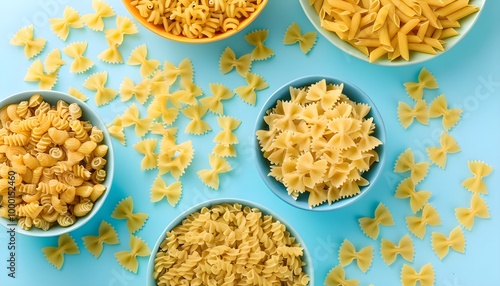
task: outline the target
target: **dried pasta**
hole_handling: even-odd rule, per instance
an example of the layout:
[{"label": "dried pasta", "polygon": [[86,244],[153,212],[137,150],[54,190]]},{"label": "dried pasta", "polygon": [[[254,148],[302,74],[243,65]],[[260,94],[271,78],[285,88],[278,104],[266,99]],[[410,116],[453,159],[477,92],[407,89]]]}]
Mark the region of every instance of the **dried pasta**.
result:
[{"label": "dried pasta", "polygon": [[104,30],[106,40],[111,44],[122,45],[125,35],[130,35],[137,34],[138,32],[137,28],[133,21],[129,18],[122,16],[118,15],[116,18],[116,28],[112,28]]},{"label": "dried pasta", "polygon": [[66,41],[70,31],[70,28],[81,28],[84,26],[79,14],[73,7],[66,6],[63,13],[63,18],[54,18],[48,19],[52,30],[61,40]]},{"label": "dried pasta", "polygon": [[92,7],[95,12],[94,14],[87,14],[82,16],[81,18],[85,25],[91,29],[95,31],[104,31],[104,23],[103,18],[113,17],[115,13],[110,5],[105,2],[101,0],[92,0]]},{"label": "dried pasta", "polygon": [[409,127],[413,122],[414,118],[421,124],[427,125],[429,120],[429,112],[425,100],[418,100],[415,104],[413,108],[407,104],[403,102],[399,102],[398,107],[398,118],[400,122],[405,129]]},{"label": "dried pasta", "polygon": [[434,269],[430,263],[426,263],[418,272],[412,267],[407,264],[403,264],[401,272],[401,279],[402,285],[406,286],[415,285],[419,282],[421,286],[430,286],[434,285],[435,279]]},{"label": "dried pasta", "polygon": [[489,210],[487,205],[483,198],[478,194],[474,193],[471,199],[470,206],[469,208],[465,208],[461,207],[459,208],[455,208],[455,215],[460,224],[470,231],[474,225],[475,219],[476,217],[485,219],[490,218]]},{"label": "dried pasta", "polygon": [[164,64],[164,69],[165,81],[170,85],[174,83],[179,77],[182,84],[185,84],[193,82],[194,72],[192,64],[190,58],[185,58],[180,62],[178,66],[176,66],[172,63],[166,60]]},{"label": "dried pasta", "polygon": [[166,233],[166,238],[160,245],[154,261],[154,269],[153,276],[157,285],[166,285],[186,283],[190,285],[261,285],[265,283],[276,285],[308,285],[310,278],[304,271],[303,250],[301,246],[287,230],[285,225],[276,220],[272,216],[263,214],[259,209],[236,204],[223,204],[206,207],[190,215],[179,224]]},{"label": "dried pasta", "polygon": [[408,148],[402,153],[398,157],[395,164],[394,171],[397,173],[402,173],[410,171],[410,178],[415,185],[424,179],[428,173],[430,167],[430,163],[425,161],[416,163],[414,159],[414,155],[412,149]]},{"label": "dried pasta", "polygon": [[125,76],[120,86],[119,92],[122,101],[126,101],[130,100],[134,95],[136,99],[140,104],[144,105],[148,99],[150,94],[150,83],[147,79],[140,82],[136,85],[131,78]]},{"label": "dried pasta", "polygon": [[417,191],[415,189],[415,185],[410,177],[405,179],[398,185],[396,190],[395,197],[401,199],[410,198],[410,206],[413,213],[415,213],[423,208],[424,206],[429,200],[432,194],[430,191],[423,190]]},{"label": "dried pasta", "polygon": [[[179,112],[179,107],[175,106],[170,108],[174,101],[178,105],[178,101],[175,97],[175,93],[170,93],[169,89],[169,85],[165,82],[155,86],[154,88],[152,83],[151,86],[151,94],[155,95],[151,103],[148,107],[147,112],[149,118],[155,119],[161,117],[162,122],[168,125],[172,125],[176,120],[178,116]],[[155,89],[155,91],[152,90]]]},{"label": "dried pasta", "polygon": [[31,82],[38,82],[38,86],[40,89],[44,89],[48,90],[52,89],[57,82],[58,76],[57,72],[49,73],[45,73],[42,61],[40,59],[36,59],[28,69],[24,78],[24,81]]},{"label": "dried pasta", "polygon": [[139,153],[144,155],[144,157],[141,162],[141,170],[149,170],[157,167],[157,160],[158,154],[154,153],[154,151],[157,145],[157,140],[156,138],[152,138],[150,139],[146,139],[142,140],[132,146],[139,152]]},{"label": "dried pasta", "polygon": [[178,181],[185,171],[189,166],[194,156],[194,150],[193,145],[191,140],[177,144],[173,143],[169,144],[161,144],[161,149],[160,153],[158,157],[158,165],[159,175],[170,173]]},{"label": "dried pasta", "polygon": [[228,162],[224,158],[220,157],[210,154],[209,157],[209,162],[211,169],[204,169],[197,172],[197,174],[204,184],[215,190],[218,190],[220,181],[219,174],[226,173],[232,170],[232,168]]},{"label": "dried pasta", "polygon": [[143,78],[146,78],[152,75],[155,70],[160,66],[160,61],[156,60],[147,60],[147,48],[145,44],[137,47],[131,52],[127,64],[132,65],[140,65],[140,73]]},{"label": "dried pasta", "polygon": [[252,73],[247,73],[245,78],[247,82],[248,86],[241,86],[234,89],[235,93],[245,102],[251,105],[255,106],[256,102],[256,91],[264,89],[269,86],[265,80],[260,76],[256,74]]},{"label": "dried pasta", "polygon": [[219,68],[222,74],[229,73],[234,68],[240,76],[245,77],[251,68],[252,61],[251,54],[247,54],[240,56],[242,57],[237,58],[234,52],[230,47],[226,47],[219,59]]},{"label": "dried pasta", "polygon": [[447,154],[456,153],[461,151],[460,147],[454,138],[448,133],[442,132],[440,139],[440,147],[427,147],[426,150],[431,161],[438,166],[443,169],[445,168],[447,161]]},{"label": "dried pasta", "polygon": [[344,267],[350,264],[354,260],[356,260],[358,268],[364,273],[368,270],[372,263],[373,259],[373,246],[367,246],[358,251],[357,251],[352,243],[346,239],[345,239],[340,246],[338,255],[339,261],[341,266]]},{"label": "dried pasta", "polygon": [[448,131],[457,124],[461,117],[462,111],[460,108],[449,109],[448,106],[445,95],[443,94],[434,99],[429,106],[429,117],[431,118],[442,117],[442,123],[445,131]]},{"label": "dried pasta", "polygon": [[134,273],[137,273],[138,269],[138,263],[137,256],[150,256],[151,252],[148,246],[145,241],[136,236],[130,235],[130,242],[129,240],[130,247],[130,251],[120,251],[115,253],[115,256],[120,265],[125,269]]},{"label": "dried pasta", "polygon": [[331,269],[327,275],[325,279],[324,284],[326,286],[336,286],[340,285],[347,286],[358,286],[360,282],[358,280],[352,279],[347,279],[345,275],[345,271],[343,267],[341,265],[337,265],[337,266]]},{"label": "dried pasta", "polygon": [[80,252],[78,246],[72,237],[68,234],[63,234],[58,237],[58,246],[56,247],[49,246],[42,248],[42,252],[43,252],[48,262],[58,269],[62,269],[61,268],[64,262],[64,254],[79,254]]},{"label": "dried pasta", "polygon": [[158,176],[153,183],[151,187],[151,202],[157,202],[161,200],[161,199],[165,197],[170,205],[174,208],[180,200],[182,193],[182,181],[177,181],[167,186],[164,180],[159,176]]},{"label": "dried pasta", "polygon": [[219,125],[222,129],[222,131],[216,135],[212,142],[214,142],[225,145],[230,145],[239,144],[237,136],[232,132],[241,124],[241,120],[235,119],[237,118],[227,117],[219,117],[218,116],[217,121]]},{"label": "dried pasta", "polygon": [[83,55],[87,48],[87,42],[75,42],[63,48],[63,52],[68,56],[74,59],[70,66],[70,72],[77,73],[82,73],[88,70],[94,66],[94,62],[89,58],[88,58]]},{"label": "dried pasta", "polygon": [[124,127],[129,127],[127,126],[135,125],[135,132],[138,138],[142,138],[149,130],[151,126],[152,122],[152,118],[148,117],[140,118],[139,108],[133,103],[130,107],[125,110],[123,115],[121,116],[121,120]]},{"label": "dried pasta", "polygon": [[224,111],[222,101],[227,100],[233,97],[234,93],[227,87],[221,84],[215,83],[209,83],[209,87],[212,94],[211,96],[207,96],[201,99],[200,100],[200,104],[205,107],[212,112],[216,114],[220,115],[224,114]]},{"label": "dried pasta", "polygon": [[248,43],[254,46],[254,48],[251,53],[251,60],[265,60],[271,57],[275,54],[273,50],[264,44],[269,34],[269,30],[264,29],[262,30],[256,30],[249,33],[244,36]]},{"label": "dried pasta", "polygon": [[127,220],[127,227],[131,235],[141,229],[144,225],[149,215],[145,213],[133,213],[134,204],[131,195],[118,203],[115,207],[111,215],[112,218],[119,219],[123,219]]},{"label": "dried pasta", "polygon": [[407,93],[411,98],[417,102],[423,98],[424,89],[437,89],[439,86],[437,81],[433,74],[425,68],[422,68],[419,73],[417,82],[405,82],[404,85]]},{"label": "dried pasta", "polygon": [[411,233],[422,240],[426,233],[426,226],[428,225],[433,226],[437,226],[441,225],[441,219],[437,211],[434,207],[429,204],[427,204],[423,207],[422,212],[420,217],[416,216],[407,216],[406,218],[407,226]]},{"label": "dried pasta", "polygon": [[479,161],[469,161],[468,166],[470,171],[474,176],[466,179],[460,184],[468,190],[474,193],[484,194],[488,194],[488,189],[483,179],[485,177],[490,175],[493,170],[493,167],[483,162]]},{"label": "dried pasta", "polygon": [[61,59],[61,54],[60,50],[56,48],[57,49],[53,49],[49,54],[48,53],[45,59],[44,64],[45,71],[49,74],[57,72],[61,66],[65,65],[65,61]]},{"label": "dried pasta", "polygon": [[34,29],[33,25],[29,25],[23,28],[22,28],[16,32],[12,38],[9,43],[15,46],[22,46],[24,49],[24,54],[27,59],[31,59],[35,57],[41,53],[44,48],[46,43],[46,39],[42,38],[34,38]]},{"label": "dried pasta", "polygon": [[457,252],[461,253],[465,253],[465,236],[460,226],[456,226],[450,233],[448,237],[441,233],[437,232],[433,232],[431,238],[431,245],[438,258],[442,260],[448,253],[450,248]]},{"label": "dried pasta", "polygon": [[126,145],[126,138],[124,132],[124,128],[121,116],[119,114],[111,123],[107,125],[107,128],[110,135],[111,136],[118,140],[122,145]]},{"label": "dried pasta", "polygon": [[202,105],[192,105],[194,106],[189,106],[182,109],[182,113],[191,120],[187,125],[185,129],[185,132],[190,134],[199,135],[203,134],[211,130],[210,126],[207,122],[202,119],[208,111],[208,108]]},{"label": "dried pasta", "polygon": [[409,235],[404,235],[406,236],[402,237],[397,245],[388,239],[382,238],[381,243],[380,249],[382,258],[387,265],[391,265],[396,259],[398,254],[408,262],[413,262],[414,252],[415,252],[413,243]]},{"label": "dried pasta", "polygon": [[300,26],[296,22],[292,22],[292,24],[286,29],[283,41],[284,45],[289,45],[293,44],[298,43],[301,50],[306,55],[312,49],[316,42],[317,38],[317,33],[313,31],[302,34]]},{"label": "dried pasta", "polygon": [[118,234],[111,224],[103,220],[100,225],[97,236],[87,235],[89,236],[83,236],[82,238],[84,245],[89,252],[97,259],[101,255],[103,248],[103,243],[110,244],[118,244],[119,242]]},{"label": "dried pasta", "polygon": [[385,205],[380,202],[375,211],[375,215],[373,218],[367,217],[359,218],[358,221],[361,229],[363,233],[374,240],[378,237],[380,230],[379,226],[381,225],[386,226],[390,226],[394,225],[394,221],[392,215]]},{"label": "dried pasta", "polygon": [[120,50],[119,49],[119,44],[107,38],[108,48],[101,52],[97,57],[99,59],[104,62],[111,64],[121,64],[125,61],[123,61],[123,56]]}]

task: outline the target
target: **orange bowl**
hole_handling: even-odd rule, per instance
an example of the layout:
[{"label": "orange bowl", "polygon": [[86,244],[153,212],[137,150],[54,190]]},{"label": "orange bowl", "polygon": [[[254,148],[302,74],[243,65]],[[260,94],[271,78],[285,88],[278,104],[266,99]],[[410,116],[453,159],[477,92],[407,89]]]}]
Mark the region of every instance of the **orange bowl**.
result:
[{"label": "orange bowl", "polygon": [[158,35],[167,39],[183,43],[198,44],[213,42],[221,40],[229,37],[237,33],[242,30],[255,20],[265,7],[269,0],[262,0],[260,4],[256,4],[256,10],[249,15],[249,17],[241,21],[235,29],[231,29],[227,31],[223,32],[216,32],[214,36],[212,37],[191,38],[183,35],[175,35],[169,32],[167,32],[161,24],[157,25],[151,22],[148,22],[146,18],[142,17],[139,10],[135,6],[131,4],[131,0],[121,0],[129,12],[138,22],[151,31]]}]

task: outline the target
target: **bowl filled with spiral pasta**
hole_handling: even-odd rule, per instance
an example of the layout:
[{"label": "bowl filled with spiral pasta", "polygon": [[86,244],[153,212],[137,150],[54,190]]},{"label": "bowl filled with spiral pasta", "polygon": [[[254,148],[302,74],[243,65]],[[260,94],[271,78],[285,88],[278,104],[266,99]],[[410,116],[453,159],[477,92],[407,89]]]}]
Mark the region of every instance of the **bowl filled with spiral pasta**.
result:
[{"label": "bowl filled with spiral pasta", "polygon": [[294,79],[276,90],[264,104],[257,117],[255,128],[254,150],[257,168],[260,176],[271,191],[288,204],[303,209],[317,211],[328,211],[346,206],[358,200],[372,189],[380,174],[384,163],[386,135],[383,120],[375,105],[368,95],[353,84],[330,76],[312,75]]},{"label": "bowl filled with spiral pasta", "polygon": [[299,285],[314,285],[312,260],[304,242],[296,231],[282,219],[266,207],[249,201],[237,199],[214,199],[196,205],[185,211],[172,221],[161,234],[154,247],[148,266],[147,286],[160,285]]},{"label": "bowl filled with spiral pasta", "polygon": [[255,20],[265,7],[269,0],[245,0],[239,1],[217,0],[198,0],[194,1],[190,0],[166,1],[132,0],[123,0],[124,5],[132,16],[146,28],[160,36],[170,40],[185,43],[205,43],[218,41],[229,37],[237,33],[242,30]]},{"label": "bowl filled with spiral pasta", "polygon": [[114,166],[111,140],[105,125],[97,113],[81,100],[61,92],[45,90],[19,92],[0,101],[0,181],[2,185],[0,192],[0,224],[19,233],[31,236],[57,236],[74,230],[83,225],[97,213],[107,197],[113,178]]}]

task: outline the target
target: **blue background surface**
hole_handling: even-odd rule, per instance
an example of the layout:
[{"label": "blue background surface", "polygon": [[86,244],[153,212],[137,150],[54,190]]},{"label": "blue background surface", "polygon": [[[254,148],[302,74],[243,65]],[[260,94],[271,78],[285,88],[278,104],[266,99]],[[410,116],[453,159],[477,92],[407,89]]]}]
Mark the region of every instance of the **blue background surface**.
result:
[{"label": "blue background surface", "polygon": [[[433,73],[439,82],[439,89],[425,92],[427,101],[444,92],[451,107],[460,107],[464,111],[461,121],[450,132],[460,145],[462,152],[448,156],[448,164],[444,170],[432,165],[428,176],[417,187],[434,192],[429,202],[437,208],[444,224],[438,227],[428,227],[423,241],[411,235],[416,248],[414,261],[411,265],[417,270],[428,262],[434,266],[437,286],[499,285],[500,229],[500,196],[499,187],[500,153],[499,113],[500,107],[500,37],[498,16],[500,1],[488,1],[476,25],[457,46],[436,58],[425,63],[401,67],[378,66],[345,55],[319,35],[317,44],[308,55],[303,55],[297,45],[285,46],[282,41],[286,28],[295,20],[304,32],[314,30],[297,1],[272,0],[254,23],[238,34],[220,42],[202,45],[187,45],[162,39],[138,25],[139,34],[126,37],[121,49],[125,62],[132,49],[144,43],[148,45],[149,59],[167,60],[177,65],[182,59],[189,57],[193,63],[196,83],[209,95],[208,83],[221,83],[232,89],[245,84],[245,80],[234,72],[223,76],[218,69],[218,60],[225,47],[230,46],[238,56],[251,52],[253,47],[245,41],[244,34],[257,29],[269,29],[269,36],[266,42],[277,54],[269,60],[253,63],[252,72],[259,74],[269,83],[269,88],[258,93],[256,107],[249,106],[236,96],[225,103],[225,114],[243,120],[236,133],[241,143],[236,148],[239,157],[228,160],[235,170],[222,176],[220,189],[215,191],[203,186],[195,172],[208,167],[208,154],[214,146],[212,139],[220,131],[213,113],[205,117],[214,130],[203,136],[186,135],[183,131],[188,121],[181,115],[176,123],[179,128],[178,141],[193,140],[195,147],[195,158],[183,179],[183,197],[174,209],[164,200],[155,204],[150,201],[149,189],[158,171],[140,171],[141,156],[131,146],[138,141],[132,128],[126,128],[127,146],[122,146],[114,139],[116,170],[113,187],[101,211],[85,226],[71,233],[80,247],[80,255],[65,255],[65,263],[59,271],[46,261],[40,249],[57,244],[57,238],[36,238],[17,235],[17,278],[7,278],[7,231],[0,228],[0,285],[145,285],[148,257],[139,257],[139,272],[135,274],[126,271],[117,263],[113,254],[118,251],[129,250],[129,236],[125,223],[109,216],[119,200],[132,195],[136,212],[146,212],[150,215],[145,227],[136,233],[152,247],[165,226],[182,211],[197,203],[214,198],[241,198],[250,200],[272,209],[290,223],[302,236],[313,257],[316,285],[322,285],[328,271],[338,264],[337,251],[344,239],[348,239],[358,248],[374,245],[375,257],[371,268],[365,275],[353,264],[346,267],[347,277],[360,280],[362,285],[399,285],[401,268],[404,261],[399,257],[393,265],[387,266],[380,257],[380,239],[384,237],[394,241],[408,233],[404,217],[412,214],[407,201],[394,198],[395,187],[406,175],[393,174],[393,165],[398,155],[410,146],[415,151],[417,161],[426,160],[425,147],[439,146],[439,135],[443,129],[439,119],[431,119],[428,127],[415,123],[406,130],[399,124],[396,109],[399,101],[411,102],[403,87],[403,82],[416,81],[420,68],[425,67]],[[281,201],[267,189],[257,173],[252,152],[253,128],[260,107],[275,89],[295,78],[311,74],[330,75],[354,83],[370,95],[382,114],[387,130],[387,163],[373,190],[356,203],[340,210],[329,212],[311,212],[297,209]],[[25,59],[22,48],[9,45],[12,34],[29,23],[35,25],[35,36],[49,40],[42,54],[37,57],[43,59],[54,48],[60,49],[75,41],[89,41],[86,55],[97,63],[90,71],[83,74],[69,74],[69,64],[61,68],[56,90],[67,91],[70,86],[78,88],[90,98],[88,104],[99,112],[108,124],[132,102],[121,103],[119,97],[104,107],[96,107],[91,93],[81,85],[92,72],[109,71],[108,86],[118,90],[124,76],[140,81],[139,67],[107,64],[98,60],[97,55],[107,47],[103,34],[86,28],[73,30],[65,43],[56,37],[48,24],[48,18],[61,17],[65,6],[70,5],[83,14],[92,13],[91,1],[49,0],[4,1],[0,14],[0,61],[2,68],[0,79],[1,98],[26,89],[37,89],[37,84],[22,81],[31,62]],[[472,231],[466,231],[466,253],[462,254],[451,251],[441,262],[430,248],[430,232],[437,231],[448,234],[458,223],[454,215],[455,207],[469,207],[471,194],[459,184],[471,175],[467,166],[468,160],[481,160],[495,167],[494,172],[484,180],[491,191],[484,197],[490,209],[491,219],[477,219]],[[107,220],[117,229],[121,243],[117,245],[105,245],[102,255],[97,260],[84,248],[81,236],[96,235],[101,220]],[[378,240],[372,240],[361,232],[357,221],[360,217],[371,216],[379,202],[383,202],[393,214],[396,226],[382,227]],[[108,0],[118,15],[129,15],[119,0]],[[105,20],[106,27],[115,27],[114,17]],[[72,60],[63,55],[63,59],[68,63]],[[165,175],[168,184],[174,181]]]}]

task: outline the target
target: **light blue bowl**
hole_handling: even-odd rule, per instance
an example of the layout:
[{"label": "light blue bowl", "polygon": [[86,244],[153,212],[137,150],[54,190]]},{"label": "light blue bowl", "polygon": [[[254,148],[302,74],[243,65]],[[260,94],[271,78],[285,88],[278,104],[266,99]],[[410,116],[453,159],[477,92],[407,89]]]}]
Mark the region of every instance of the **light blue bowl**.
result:
[{"label": "light blue bowl", "polygon": [[174,227],[178,225],[191,214],[198,212],[204,207],[210,208],[210,207],[221,204],[232,204],[237,203],[241,205],[259,209],[263,215],[271,215],[274,221],[279,221],[286,226],[286,229],[292,237],[295,237],[296,241],[303,249],[303,254],[302,259],[306,264],[303,269],[306,274],[310,277],[310,281],[309,285],[314,286],[314,278],[312,258],[301,236],[287,223],[278,215],[268,208],[247,200],[230,198],[221,198],[206,201],[193,206],[182,213],[169,223],[158,239],[153,248],[152,253],[148,262],[147,275],[147,286],[156,286],[157,284],[153,276],[155,259],[160,246],[166,237],[167,232],[171,231]]},{"label": "light blue bowl", "polygon": [[373,102],[366,93],[354,85],[350,83],[333,77],[313,75],[303,77],[290,81],[275,91],[264,104],[257,118],[254,132],[254,136],[258,130],[268,130],[268,126],[263,119],[267,111],[275,107],[278,100],[290,100],[289,86],[298,88],[310,85],[325,79],[328,84],[344,84],[343,93],[353,101],[360,103],[366,103],[372,108],[367,117],[373,117],[373,121],[376,126],[373,136],[377,137],[383,144],[379,146],[375,149],[379,156],[379,162],[375,162],[368,171],[361,175],[370,182],[368,186],[360,187],[361,193],[355,196],[334,202],[330,205],[326,202],[318,206],[311,208],[308,204],[308,193],[301,194],[296,200],[288,194],[284,185],[273,177],[268,175],[270,171],[270,162],[264,157],[260,146],[256,136],[254,142],[254,150],[256,157],[258,171],[264,182],[272,192],[285,202],[291,205],[302,209],[316,211],[327,211],[337,209],[348,205],[358,200],[366,194],[372,187],[380,175],[385,159],[386,132],[382,117]]},{"label": "light blue bowl", "polygon": [[[107,162],[104,168],[107,175],[103,183],[106,187],[106,191],[102,195],[95,203],[91,211],[85,216],[76,219],[76,221],[73,225],[66,227],[62,227],[56,224],[46,231],[33,227],[29,231],[21,229],[17,225],[17,221],[14,222],[17,233],[23,234],[28,236],[41,237],[45,237],[58,236],[62,234],[71,232],[82,226],[87,222],[99,211],[110,191],[113,179],[114,171],[114,153],[111,138],[105,124],[96,112],[84,102],[72,96],[65,93],[49,90],[34,90],[30,91],[24,91],[10,96],[0,101],[0,108],[12,104],[27,100],[34,94],[40,94],[44,100],[53,106],[60,100],[63,100],[69,104],[76,103],[82,108],[82,120],[89,121],[103,131],[104,137],[104,144],[108,145],[109,149],[105,158]],[[13,227],[12,222],[4,218],[0,218],[0,224],[7,228]]]}]

